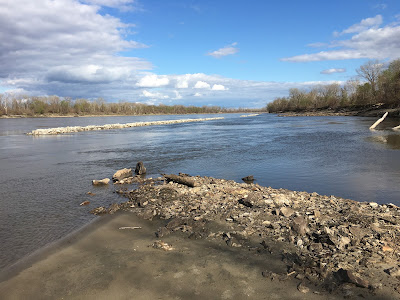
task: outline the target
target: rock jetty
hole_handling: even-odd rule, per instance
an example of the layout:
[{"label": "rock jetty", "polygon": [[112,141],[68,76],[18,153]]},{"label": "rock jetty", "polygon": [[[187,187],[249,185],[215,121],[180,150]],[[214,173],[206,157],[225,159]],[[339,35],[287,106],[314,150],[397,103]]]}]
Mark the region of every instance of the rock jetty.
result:
[{"label": "rock jetty", "polygon": [[162,121],[140,122],[120,124],[119,123],[115,124],[96,125],[80,126],[72,126],[52,128],[38,129],[32,131],[26,134],[35,136],[44,135],[51,135],[66,134],[87,131],[109,130],[114,129],[120,129],[132,127],[137,127],[148,126],[173,124],[194,122],[198,122],[214,120],[220,120],[225,118],[223,117],[216,117],[212,118],[206,118],[190,119],[168,120]]},{"label": "rock jetty", "polygon": [[[286,190],[207,177],[182,175],[166,175],[162,178],[144,180],[138,188],[132,191],[120,190],[119,193],[128,198],[128,202],[112,205],[109,209],[101,207],[91,211],[96,214],[113,213],[119,210],[131,211],[146,219],[159,218],[168,220],[167,225],[158,229],[156,236],[160,238],[175,231],[187,232],[189,238],[219,239],[225,242],[228,247],[241,247],[250,254],[277,253],[287,267],[285,274],[276,274],[268,270],[259,275],[272,279],[293,277],[299,280],[299,292],[303,293],[308,292],[308,288],[347,297],[354,295],[363,295],[368,298],[383,295],[399,298],[400,256],[400,208],[393,204],[364,203],[332,196],[324,196],[319,194]],[[249,240],[256,240],[258,247],[250,246]]]}]

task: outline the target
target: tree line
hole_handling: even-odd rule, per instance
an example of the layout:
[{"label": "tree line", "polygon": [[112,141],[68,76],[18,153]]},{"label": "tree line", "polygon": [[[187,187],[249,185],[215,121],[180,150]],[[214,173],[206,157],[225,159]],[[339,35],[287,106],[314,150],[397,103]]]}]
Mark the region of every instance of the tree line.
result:
[{"label": "tree line", "polygon": [[321,85],[308,90],[303,90],[296,88],[289,89],[289,97],[279,97],[267,104],[267,111],[272,113],[283,112],[296,112],[329,109],[339,110],[340,109],[355,109],[363,107],[370,107],[378,105],[387,108],[395,108],[400,107],[400,59],[390,62],[386,68],[385,66],[377,60],[368,61],[357,69],[358,77],[347,81],[344,85],[335,84]]},{"label": "tree line", "polygon": [[121,101],[117,103],[108,102],[101,98],[95,100],[81,99],[72,99],[67,97],[49,96],[19,96],[8,94],[0,94],[0,116],[11,115],[31,116],[52,115],[78,115],[82,116],[87,115],[136,115],[159,114],[192,114],[215,113],[244,112],[250,112],[255,111],[250,109],[239,109],[225,108],[217,106],[204,106],[200,107],[194,106],[175,105],[171,106],[161,104],[159,105],[149,105],[141,103],[134,103]]}]

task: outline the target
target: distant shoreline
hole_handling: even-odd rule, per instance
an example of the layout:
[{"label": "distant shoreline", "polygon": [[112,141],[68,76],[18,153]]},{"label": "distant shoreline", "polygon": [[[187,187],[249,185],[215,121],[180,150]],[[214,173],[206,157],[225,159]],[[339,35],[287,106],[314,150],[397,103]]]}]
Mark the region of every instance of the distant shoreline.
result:
[{"label": "distant shoreline", "polygon": [[349,109],[342,109],[336,110],[332,109],[316,110],[305,111],[291,112],[277,112],[278,116],[285,117],[310,116],[350,116],[373,117],[380,117],[386,112],[390,113],[387,115],[392,118],[400,118],[400,108],[389,109],[379,108],[376,109],[372,108],[368,108],[366,109],[359,109],[355,110]]},{"label": "distant shoreline", "polygon": [[97,114],[99,115],[93,114],[84,115],[70,114],[66,115],[56,114],[48,114],[28,116],[29,115],[0,115],[0,119],[10,119],[33,118],[65,118],[80,117],[78,118],[87,117],[122,117],[129,116],[133,117],[150,116],[163,116],[180,115],[184,116],[185,115],[197,115],[201,114],[202,115],[225,114],[230,114],[259,113],[257,114],[263,113],[267,113],[264,111],[253,110],[255,111],[250,111],[242,112],[244,111],[231,112],[227,112],[205,113],[196,113],[174,114],[133,114],[135,115],[129,114]]}]

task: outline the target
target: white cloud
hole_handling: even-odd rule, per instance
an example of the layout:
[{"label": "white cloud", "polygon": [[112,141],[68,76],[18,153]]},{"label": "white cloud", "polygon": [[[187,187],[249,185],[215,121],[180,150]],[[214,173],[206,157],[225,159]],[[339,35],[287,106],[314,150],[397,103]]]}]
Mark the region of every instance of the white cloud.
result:
[{"label": "white cloud", "polygon": [[215,84],[212,86],[212,90],[220,91],[227,90],[224,85],[219,84]]},{"label": "white cloud", "polygon": [[346,29],[341,32],[341,34],[356,33],[367,30],[367,29],[372,28],[377,28],[382,24],[383,20],[382,16],[381,15],[377,15],[376,17],[363,19],[360,23],[355,24]]},{"label": "white cloud", "polygon": [[125,30],[134,25],[125,23],[112,16],[99,14],[100,6],[84,4],[74,0],[44,0],[38,1],[14,0],[7,1],[7,5],[0,5],[0,77],[0,83],[4,85],[11,84],[12,88],[16,86],[32,93],[43,94],[57,94],[61,96],[72,96],[83,97],[91,93],[91,97],[104,96],[114,88],[132,84],[139,70],[148,70],[152,68],[151,63],[140,58],[119,56],[121,51],[137,48],[144,48],[148,46],[135,41],[124,38]]},{"label": "white cloud", "polygon": [[166,95],[164,95],[161,93],[157,92],[153,93],[146,90],[143,90],[142,92],[143,96],[147,98],[158,99],[167,99],[170,97]]},{"label": "white cloud", "polygon": [[210,84],[206,83],[208,82],[202,81],[197,81],[194,87],[196,89],[210,89]]},{"label": "white cloud", "polygon": [[119,8],[121,10],[125,11],[134,10],[136,7],[136,0],[83,0],[82,2],[89,4],[97,5],[99,6],[103,6],[115,8]]},{"label": "white cloud", "polygon": [[169,84],[169,79],[165,76],[151,75],[147,75],[143,77],[142,77],[136,85],[140,87],[158,87],[165,86]]},{"label": "white cloud", "polygon": [[175,96],[174,100],[175,98],[175,100],[182,99],[182,97],[180,93],[178,91],[174,90]]},{"label": "white cloud", "polygon": [[322,74],[327,74],[342,73],[346,72],[346,69],[344,68],[332,68],[330,69],[326,69],[320,72]]},{"label": "white cloud", "polygon": [[[137,79],[128,82],[121,80],[116,89],[116,84],[112,83],[102,84],[101,94],[98,93],[99,84],[69,83],[71,93],[77,92],[76,97],[82,97],[82,89],[90,97],[102,97],[108,100],[114,99],[119,100],[137,101],[139,99],[141,103],[154,104],[171,104],[194,105],[202,106],[206,102],[212,105],[219,105],[229,107],[263,107],[267,102],[272,100],[277,97],[287,96],[290,88],[308,89],[323,84],[329,84],[333,83],[344,84],[344,82],[330,81],[288,82],[274,82],[243,80],[229,78],[216,75],[211,75],[200,73],[193,74],[173,75],[157,75],[160,77],[167,77],[171,84],[153,89],[135,88]],[[22,89],[24,85],[33,87],[39,85],[34,82],[26,81],[23,79],[9,79],[10,83],[16,83],[12,88],[14,91],[32,95],[32,89]],[[183,78],[186,78],[189,87],[184,89],[176,89],[176,83]],[[65,84],[63,83],[53,82],[54,90],[50,90],[48,94],[53,95],[54,94],[58,95],[57,90]],[[203,82],[208,84],[208,88],[202,89],[195,88],[196,82]],[[214,85],[221,86],[225,88],[224,92],[218,92],[211,89]],[[76,94],[68,94],[73,98]],[[143,76],[151,75],[150,73]]]},{"label": "white cloud", "polygon": [[234,47],[238,44],[236,42],[219,49],[208,53],[207,55],[212,56],[216,58],[220,58],[225,56],[230,55],[236,54],[239,50],[237,47]]},{"label": "white cloud", "polygon": [[185,89],[189,87],[188,81],[190,76],[191,75],[187,74],[185,75],[177,76],[176,80],[176,84],[175,87],[181,89]]},{"label": "white cloud", "polygon": [[316,53],[298,55],[281,59],[282,61],[297,62],[304,62],[330,60],[340,60],[365,58],[370,59],[396,59],[400,57],[400,25],[396,23],[391,24],[384,27],[379,27],[382,21],[382,17],[379,15],[374,18],[365,19],[358,23],[344,30],[342,33],[356,33],[348,39],[340,40],[335,40],[331,42],[328,48],[338,48],[333,50],[327,50]]}]

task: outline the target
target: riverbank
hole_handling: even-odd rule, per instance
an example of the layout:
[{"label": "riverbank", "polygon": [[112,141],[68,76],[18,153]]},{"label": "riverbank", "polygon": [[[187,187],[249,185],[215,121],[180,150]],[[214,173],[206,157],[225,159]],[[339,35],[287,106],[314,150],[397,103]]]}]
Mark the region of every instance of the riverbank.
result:
[{"label": "riverbank", "polygon": [[392,204],[363,203],[331,196],[262,187],[256,184],[237,183],[233,181],[204,177],[193,177],[182,174],[181,176],[165,176],[169,184],[158,185],[151,181],[145,183],[138,189],[130,192],[120,191],[129,198],[128,202],[95,212],[114,212],[120,210],[130,211],[146,219],[151,219],[157,216],[171,221],[165,226],[158,228],[156,235],[161,239],[177,231],[186,232],[190,238],[224,242],[228,247],[241,249],[250,256],[261,253],[276,254],[285,265],[285,272],[277,273],[267,269],[262,272],[263,276],[269,279],[292,277],[298,280],[297,284],[320,293],[330,293],[341,296],[362,295],[366,298],[387,299],[399,298],[398,279],[400,275],[399,262],[400,208]]},{"label": "riverbank", "polygon": [[381,117],[387,111],[390,118],[400,118],[400,108],[388,108],[390,109],[371,107],[367,108],[357,109],[358,108],[350,109],[341,109],[333,110],[335,109],[314,110],[310,111],[288,112],[282,112],[277,115],[284,117],[305,116],[351,116],[374,117]]},{"label": "riverbank", "polygon": [[[73,236],[64,240],[53,249],[49,249],[38,258],[28,261],[16,271],[0,279],[0,295],[2,299],[157,299],[304,299],[305,295],[297,290],[297,280],[290,277],[282,281],[278,279],[272,281],[261,276],[261,272],[267,268],[276,272],[284,272],[284,265],[272,255],[262,253],[249,255],[241,249],[229,247],[224,243],[202,239],[188,239],[186,233],[178,233],[163,238],[163,242],[173,246],[171,251],[165,251],[151,246],[159,240],[153,235],[158,227],[167,224],[165,220],[146,220],[131,213],[122,213],[112,216],[106,216]],[[308,292],[306,299],[338,299],[332,295],[324,296]],[[119,229],[125,227],[134,227],[138,229]]]},{"label": "riverbank", "polygon": [[341,299],[345,297],[359,296],[365,299],[398,299],[399,256],[400,208],[392,204],[362,203],[336,197],[285,190],[207,177],[195,177],[182,174],[155,179],[135,179],[141,186],[130,192],[125,185],[116,185],[119,194],[128,198],[127,202],[96,209],[92,213],[107,215],[76,235],[65,240],[59,246],[5,274],[1,277],[0,292],[4,299],[31,297],[35,298],[104,299],[108,298],[163,299],[189,298],[202,299]]}]

